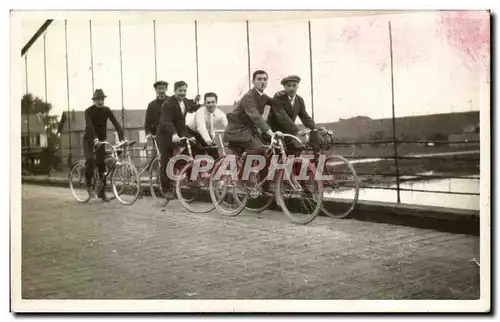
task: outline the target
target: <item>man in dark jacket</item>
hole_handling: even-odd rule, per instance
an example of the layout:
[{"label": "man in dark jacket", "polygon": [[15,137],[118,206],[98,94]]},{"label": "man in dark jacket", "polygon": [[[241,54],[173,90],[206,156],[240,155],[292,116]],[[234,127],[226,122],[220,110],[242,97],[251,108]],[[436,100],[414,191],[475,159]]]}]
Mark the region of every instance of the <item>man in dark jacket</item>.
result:
[{"label": "man in dark jacket", "polygon": [[[284,87],[284,91],[277,92],[273,98],[271,112],[270,111],[268,122],[273,131],[280,131],[284,133],[295,135],[300,135],[298,127],[295,122],[298,116],[305,127],[311,130],[317,130],[317,126],[306,110],[304,99],[296,93],[297,92],[301,78],[296,75],[291,75],[282,79],[281,83]],[[297,149],[298,147],[298,142],[288,139],[290,140],[286,140],[290,148]],[[317,135],[312,136],[317,140]]]},{"label": "man in dark jacket", "polygon": [[146,113],[145,122],[145,134],[149,137],[153,135],[156,135],[161,109],[162,104],[169,98],[166,94],[168,87],[168,82],[161,80],[154,83],[154,87],[156,92],[157,97],[152,101],[148,104]]},{"label": "man in dark jacket", "polygon": [[268,82],[268,74],[262,70],[258,70],[253,73],[253,83],[254,87],[251,89],[241,98],[233,112],[227,114],[228,123],[224,135],[224,141],[228,142],[230,149],[237,154],[247,151],[251,151],[260,154],[263,150],[262,133],[272,137],[273,132],[262,115],[266,106],[271,104],[271,99],[264,92]]},{"label": "man in dark jacket", "polygon": [[194,101],[186,99],[187,83],[183,81],[179,81],[174,84],[174,94],[162,104],[157,134],[157,139],[159,146],[161,155],[160,180],[163,192],[167,198],[173,198],[173,194],[171,190],[171,183],[166,173],[166,169],[168,162],[172,156],[180,137],[188,136],[185,119],[187,113],[194,113],[199,107],[198,103],[201,96],[197,95]]},{"label": "man in dark jacket", "polygon": [[[87,188],[90,194],[94,197],[95,193],[92,183],[93,174],[95,165],[97,165],[99,174],[102,180],[105,170],[105,147],[100,144],[100,141],[106,141],[107,125],[108,118],[111,121],[116,130],[120,141],[124,141],[124,134],[123,130],[112,111],[109,107],[104,106],[104,100],[106,97],[102,89],[96,89],[92,99],[94,104],[85,110],[85,118],[86,126],[83,141],[84,153],[86,161],[86,178]],[[99,192],[98,197],[106,201],[107,200],[103,186]],[[94,147],[96,148],[94,157]]]}]

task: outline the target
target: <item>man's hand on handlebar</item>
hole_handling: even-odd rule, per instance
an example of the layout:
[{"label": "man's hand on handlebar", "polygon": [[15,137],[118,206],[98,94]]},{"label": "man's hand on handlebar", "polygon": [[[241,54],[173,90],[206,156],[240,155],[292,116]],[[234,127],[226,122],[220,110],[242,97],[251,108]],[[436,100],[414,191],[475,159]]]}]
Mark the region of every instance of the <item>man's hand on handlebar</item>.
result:
[{"label": "man's hand on handlebar", "polygon": [[101,145],[101,141],[100,143],[99,139],[94,139],[93,143],[95,148],[99,148]]},{"label": "man's hand on handlebar", "polygon": [[176,134],[175,133],[172,137],[172,142],[175,143],[181,142],[180,141],[180,137]]},{"label": "man's hand on handlebar", "polygon": [[275,137],[273,136],[282,137],[283,135],[284,134],[280,131],[273,132],[272,130],[269,130],[265,133],[270,137]]},{"label": "man's hand on handlebar", "polygon": [[152,140],[150,139],[154,138],[154,135],[150,133],[146,135],[146,139],[148,140]]}]

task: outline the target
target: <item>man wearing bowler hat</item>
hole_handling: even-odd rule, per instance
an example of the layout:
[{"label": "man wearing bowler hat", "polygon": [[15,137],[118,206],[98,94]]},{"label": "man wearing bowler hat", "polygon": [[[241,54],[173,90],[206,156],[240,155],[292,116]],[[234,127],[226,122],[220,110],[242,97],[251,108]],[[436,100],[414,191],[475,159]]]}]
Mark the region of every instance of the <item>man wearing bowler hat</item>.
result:
[{"label": "man wearing bowler hat", "polygon": [[[280,131],[284,133],[295,135],[299,134],[299,128],[295,123],[297,116],[299,117],[305,127],[311,130],[316,130],[317,128],[316,124],[306,111],[304,100],[297,92],[301,78],[296,75],[289,75],[281,80],[281,84],[285,89],[275,94],[272,105],[271,111],[269,115],[268,123],[273,131]],[[291,148],[297,148],[297,142],[291,140],[287,140]],[[314,136],[315,142],[318,137],[317,135],[311,135],[312,140]]]},{"label": "man wearing bowler hat", "polygon": [[[120,141],[124,141],[124,133],[122,128],[110,108],[104,105],[104,100],[106,97],[102,89],[96,89],[92,98],[94,104],[85,110],[85,119],[86,125],[83,140],[84,153],[86,161],[86,173],[85,173],[87,188],[91,196],[95,196],[94,188],[92,181],[95,165],[97,165],[100,177],[103,178],[105,170],[105,149],[100,142],[106,140],[107,126],[108,119],[111,121],[117,132]],[[98,193],[98,197],[107,202],[104,187]],[[94,156],[94,147],[96,147]]]}]

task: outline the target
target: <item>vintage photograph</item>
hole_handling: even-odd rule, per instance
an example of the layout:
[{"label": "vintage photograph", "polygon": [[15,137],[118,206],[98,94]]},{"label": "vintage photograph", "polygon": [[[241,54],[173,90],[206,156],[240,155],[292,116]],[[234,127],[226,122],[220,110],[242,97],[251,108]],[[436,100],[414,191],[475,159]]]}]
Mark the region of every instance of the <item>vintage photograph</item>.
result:
[{"label": "vintage photograph", "polygon": [[[194,300],[192,305],[169,306],[168,311],[190,312],[291,312],[392,311],[382,301],[398,300],[399,311],[440,311],[487,312],[490,308],[490,214],[489,210],[490,132],[490,14],[489,10],[376,11],[37,11],[11,11],[12,112],[13,126],[19,126],[12,180],[19,186],[17,213],[12,211],[12,285],[13,311],[62,310],[67,303],[82,300]],[[77,311],[106,311],[107,303],[90,301],[70,309]],[[303,302],[280,301],[268,306],[228,300],[309,300]],[[344,301],[334,306],[309,307],[311,300]],[[123,311],[141,311],[142,302],[123,304]],[[203,305],[196,300],[226,300]],[[378,300],[368,305],[361,300]]]}]

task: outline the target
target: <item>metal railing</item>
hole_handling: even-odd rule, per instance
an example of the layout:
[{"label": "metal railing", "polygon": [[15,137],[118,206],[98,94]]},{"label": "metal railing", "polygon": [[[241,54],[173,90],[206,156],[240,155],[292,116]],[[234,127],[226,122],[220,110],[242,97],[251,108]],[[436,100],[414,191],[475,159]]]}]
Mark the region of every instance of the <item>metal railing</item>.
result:
[{"label": "metal railing", "polygon": [[[372,189],[396,191],[397,195],[397,203],[401,202],[401,192],[419,192],[440,194],[469,195],[477,196],[479,193],[456,191],[446,191],[406,188],[401,185],[407,180],[429,180],[446,179],[479,180],[479,176],[472,176],[479,173],[479,152],[464,153],[464,147],[451,147],[451,145],[459,144],[479,150],[479,140],[401,140],[397,138],[398,132],[402,132],[400,128],[396,128],[396,107],[394,103],[394,89],[392,49],[392,28],[389,22],[388,31],[390,46],[387,53],[390,57],[391,99],[392,119],[390,133],[390,138],[379,140],[336,141],[334,151],[346,157],[353,162],[354,166],[362,180],[361,189]],[[64,144],[59,147],[57,154],[60,158],[59,164],[52,163],[51,167],[58,167],[63,170],[67,165],[67,158],[71,162],[84,157],[80,147],[83,142],[75,142],[72,138],[74,133],[70,108],[69,64],[71,63],[67,53],[68,42],[67,25],[65,20],[64,31],[64,39],[67,95],[67,114],[68,130],[61,136],[66,136],[69,145]],[[39,36],[43,34],[44,66],[44,100],[48,105],[47,88],[47,82],[46,51],[46,33],[50,30],[48,22],[23,49],[22,54],[25,60],[26,94],[29,94],[28,83],[28,62],[29,48]],[[120,40],[120,50],[119,54],[120,64],[121,102],[121,116],[119,121],[121,125],[127,124],[126,120],[125,105],[123,98],[123,69],[121,39],[121,22],[118,21],[117,36]],[[309,20],[307,26],[310,72],[312,99],[311,111],[314,119],[314,100],[313,49],[311,24]],[[251,42],[250,27],[251,22],[245,21],[247,55],[249,87],[251,86],[250,51]],[[89,21],[90,47],[90,67],[91,71],[92,91],[94,90],[94,68],[92,34],[92,21]],[[196,57],[196,88],[199,89],[198,42],[198,33],[200,26],[194,20]],[[157,75],[156,22],[152,21],[151,29],[154,41],[154,68],[156,81]],[[139,163],[144,157],[139,156],[142,147],[134,147],[132,151],[132,157],[134,161]],[[31,141],[29,138],[25,155],[31,160],[32,148]],[[33,124],[29,124],[29,117],[26,116],[28,123],[28,136],[31,135]],[[366,153],[362,147],[371,146],[372,151]],[[46,137],[51,135],[45,121]],[[28,171],[32,171],[33,161],[28,163]],[[127,139],[139,140],[138,137],[127,137]],[[439,171],[442,169],[450,169],[450,171]],[[446,161],[447,165],[440,164]],[[137,80],[142,82],[147,80]]]}]

